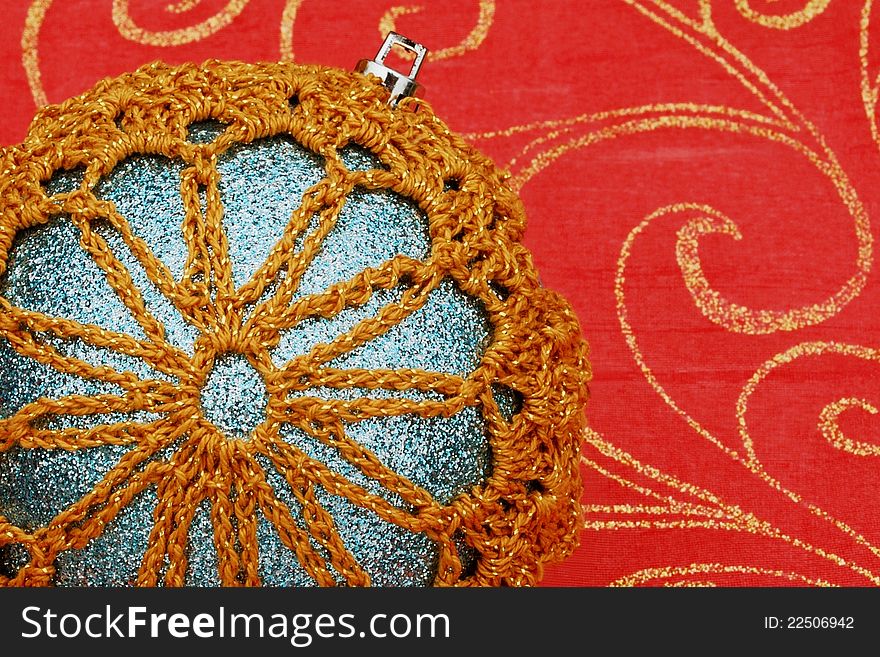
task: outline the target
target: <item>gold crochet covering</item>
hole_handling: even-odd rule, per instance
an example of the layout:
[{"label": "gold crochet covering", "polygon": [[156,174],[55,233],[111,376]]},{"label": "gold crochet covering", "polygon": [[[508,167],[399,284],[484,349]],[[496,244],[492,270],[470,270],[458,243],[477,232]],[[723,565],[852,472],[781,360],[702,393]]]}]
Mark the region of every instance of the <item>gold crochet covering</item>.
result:
[{"label": "gold crochet covering", "polygon": [[[525,225],[522,205],[493,165],[448,130],[426,103],[409,98],[392,111],[377,80],[339,70],[283,64],[209,63],[201,65],[153,65],[99,84],[90,92],[39,112],[24,143],[0,154],[0,276],[5,270],[15,233],[59,214],[69,215],[82,234],[81,242],[145,331],[146,341],[19,308],[0,296],[0,334],[20,354],[68,373],[121,385],[126,394],[39,400],[0,422],[0,451],[14,446],[74,450],[102,444],[135,444],[93,490],[32,534],[0,518],[0,545],[19,544],[27,549],[31,561],[4,585],[51,585],[57,553],[86,546],[137,494],[154,485],[159,499],[137,582],[141,585],[182,585],[186,568],[186,537],[190,520],[202,499],[210,499],[221,581],[226,585],[259,585],[255,515],[262,511],[317,584],[369,585],[369,577],[340,540],[332,518],[315,497],[319,486],[412,532],[421,532],[440,545],[437,585],[530,585],[540,579],[543,563],[563,558],[575,545],[580,512],[579,448],[590,369],[576,317],[561,296],[540,286],[529,254],[519,242]],[[306,193],[285,234],[250,282],[235,290],[217,193],[216,156],[233,144],[284,133],[325,159],[326,177]],[[467,406],[480,406],[490,435],[492,468],[487,480],[444,506],[345,435],[343,423],[407,413],[446,417]],[[327,362],[389,329],[424,303],[428,293],[446,276],[483,303],[495,332],[477,370],[466,378],[411,369],[345,370],[328,367]],[[428,218],[433,251],[424,262],[401,256],[327,290],[290,302],[298,281],[353,187],[391,190],[415,201]],[[186,161],[180,188],[187,214],[182,229],[189,251],[184,278],[177,282],[109,202],[97,199],[90,190],[121,161],[134,153],[154,153]],[[247,440],[226,438],[200,411],[200,389],[216,354],[244,353],[264,379],[270,397],[265,420]],[[403,282],[409,286],[402,300],[279,370],[267,355],[282,332],[309,316],[331,317],[345,307],[365,303],[375,290],[393,288]],[[106,219],[119,231],[156,286],[200,333],[193,358],[168,343],[124,267],[89,223]],[[138,357],[180,383],[149,381],[64,356],[37,338],[42,331]],[[290,423],[328,445],[404,501],[407,511],[351,482],[278,437],[280,424]],[[162,412],[164,418],[148,424],[121,423],[88,429],[49,430],[39,420],[49,415],[138,411]],[[330,400],[287,393],[320,386],[433,391],[443,400],[370,399]],[[255,457],[264,454],[283,472],[304,512],[300,522],[279,502]],[[369,149],[387,169],[348,172],[337,152],[351,142]],[[84,182],[76,191],[49,196],[44,186],[56,170],[86,167]],[[489,386],[503,383],[523,395],[522,409],[509,423],[500,413]],[[213,118],[230,127],[210,145],[187,143],[187,125]],[[464,575],[453,537],[457,534],[479,554],[475,569]],[[317,212],[323,220],[296,251],[293,244]],[[280,270],[285,274],[275,293],[258,302]],[[180,444],[166,460],[149,460],[159,449]],[[200,207],[200,188],[206,190],[206,207]]]}]

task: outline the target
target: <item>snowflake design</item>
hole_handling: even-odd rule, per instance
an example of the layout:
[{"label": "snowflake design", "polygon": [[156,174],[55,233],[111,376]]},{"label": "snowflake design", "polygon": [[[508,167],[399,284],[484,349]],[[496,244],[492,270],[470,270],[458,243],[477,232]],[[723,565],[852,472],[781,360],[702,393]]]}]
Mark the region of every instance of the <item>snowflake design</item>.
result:
[{"label": "snowflake design", "polygon": [[[536,474],[543,462],[493,469],[493,435],[510,433],[521,401],[500,371],[524,365],[496,339],[512,291],[474,271],[503,266],[487,256],[503,215],[498,208],[456,208],[466,183],[436,168],[431,190],[401,174],[399,143],[368,150],[369,121],[355,139],[330,126],[322,141],[308,120],[308,94],[300,91],[299,104],[284,109],[283,129],[268,127],[232,110],[213,118],[161,123],[164,142],[148,138],[159,130],[150,111],[170,111],[163,102],[116,111],[101,158],[72,148],[74,161],[60,160],[28,199],[1,252],[0,451],[0,556],[10,582],[74,584],[456,584],[483,567],[500,577],[482,532],[505,534],[513,500],[534,498],[544,490]],[[559,337],[532,338],[517,332],[539,350]],[[68,122],[68,140],[83,139]]]}]

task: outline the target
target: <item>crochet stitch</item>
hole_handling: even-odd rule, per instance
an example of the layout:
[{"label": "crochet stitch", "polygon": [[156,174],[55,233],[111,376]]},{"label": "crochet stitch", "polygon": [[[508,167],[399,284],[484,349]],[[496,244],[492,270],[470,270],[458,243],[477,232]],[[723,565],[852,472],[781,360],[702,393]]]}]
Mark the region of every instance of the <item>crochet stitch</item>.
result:
[{"label": "crochet stitch", "polygon": [[[284,543],[318,585],[370,585],[369,576],[340,539],[332,517],[315,496],[319,486],[409,531],[422,533],[441,546],[435,585],[531,585],[540,580],[543,564],[563,558],[574,548],[580,521],[579,452],[591,369],[577,319],[564,298],[540,285],[529,254],[520,241],[525,225],[523,206],[494,165],[450,131],[423,100],[406,99],[394,110],[387,105],[387,93],[375,78],[323,67],[210,61],[173,67],[158,62],[99,84],[88,93],[39,111],[24,142],[0,153],[0,276],[4,275],[17,233],[64,214],[80,230],[81,243],[143,329],[146,340],[24,309],[0,296],[0,335],[17,353],[66,373],[119,385],[125,394],[39,399],[0,421],[0,452],[14,447],[77,450],[102,445],[134,445],[90,492],[37,530],[28,531],[0,516],[0,545],[25,548],[28,563],[2,585],[51,585],[58,553],[85,547],[136,495],[155,485],[159,500],[136,584],[180,586],[184,582],[188,525],[201,501],[210,499],[220,579],[224,585],[260,585],[255,515],[259,510],[272,522]],[[235,145],[284,134],[324,159],[325,178],[308,190],[269,257],[245,286],[235,289],[217,189],[217,156]],[[450,416],[466,407],[478,407],[485,418],[493,464],[486,479],[444,506],[345,434],[344,424],[411,413],[424,417]],[[475,372],[463,377],[407,368],[380,370],[334,368],[327,363],[389,330],[423,305],[429,293],[446,277],[483,304],[492,327],[491,340]],[[293,300],[298,281],[333,225],[349,193],[355,188],[391,190],[415,202],[428,219],[432,248],[425,261],[400,255],[320,293]],[[179,188],[186,212],[182,230],[189,252],[183,279],[178,282],[110,202],[97,199],[92,190],[116,165],[134,154],[158,154],[185,162]],[[267,383],[266,418],[247,439],[229,438],[203,416],[200,393],[216,356],[242,353]],[[332,341],[278,368],[268,355],[282,332],[310,317],[331,317],[401,284],[408,286],[402,298]],[[106,220],[121,234],[153,283],[200,334],[192,357],[167,342],[163,326],[148,311],[128,272],[91,225]],[[62,354],[40,338],[44,333],[137,357],[172,379],[147,381]],[[400,499],[398,506],[354,483],[279,437],[279,427],[286,422],[310,434]],[[163,418],[149,423],[122,422],[89,428],[46,429],[45,417],[74,414],[156,412]],[[437,399],[329,399],[289,394],[321,387],[431,391]],[[303,514],[295,519],[267,482],[256,455],[267,457],[284,475]],[[351,143],[369,150],[384,168],[350,172],[338,152]],[[207,145],[187,142],[187,126],[208,119],[226,124],[224,133]],[[44,185],[58,171],[79,169],[86,171],[78,189],[52,195]],[[510,422],[499,411],[491,386],[500,384],[515,390],[523,400]],[[474,566],[464,569],[455,541],[462,541],[478,554]],[[306,232],[314,216],[321,217],[317,230]],[[155,455],[174,445],[167,459]]]}]

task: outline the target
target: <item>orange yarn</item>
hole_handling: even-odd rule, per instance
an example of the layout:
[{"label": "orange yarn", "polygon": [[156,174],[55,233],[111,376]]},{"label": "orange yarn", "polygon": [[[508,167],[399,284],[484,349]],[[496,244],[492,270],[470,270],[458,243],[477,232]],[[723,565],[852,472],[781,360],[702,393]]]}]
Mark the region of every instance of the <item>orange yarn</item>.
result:
[{"label": "orange yarn", "polygon": [[[164,585],[183,584],[187,528],[200,501],[210,497],[221,580],[225,585],[258,585],[256,524],[258,506],[318,584],[369,585],[369,577],[340,540],[332,517],[315,498],[318,485],[412,532],[422,532],[441,546],[437,585],[531,585],[540,578],[543,563],[560,559],[573,550],[580,521],[579,446],[590,370],[586,346],[571,308],[559,295],[540,286],[530,256],[520,241],[525,222],[521,203],[492,164],[449,131],[425,102],[407,98],[394,110],[376,79],[323,67],[211,62],[170,67],[157,63],[100,84],[85,94],[39,111],[23,144],[0,153],[0,276],[17,232],[63,213],[82,231],[82,245],[106,273],[108,281],[145,330],[146,341],[20,308],[0,296],[0,335],[20,354],[65,372],[120,385],[126,394],[39,400],[0,422],[0,452],[13,447],[75,450],[101,444],[135,444],[93,490],[32,534],[0,517],[0,547],[14,543],[26,547],[31,559],[6,585],[48,585],[59,551],[83,548],[142,490],[156,485],[159,500],[137,584],[157,585],[167,555]],[[306,192],[281,241],[250,282],[235,290],[217,190],[216,156],[234,144],[285,133],[326,160],[326,178]],[[493,460],[490,477],[444,507],[344,434],[343,422],[408,413],[450,416],[466,406],[479,406],[486,420]],[[446,276],[483,302],[495,332],[477,370],[466,378],[414,370],[341,370],[325,366],[328,361],[384,332],[423,305],[429,292]],[[428,218],[433,251],[425,262],[401,256],[320,293],[289,303],[298,281],[354,186],[390,189],[415,201]],[[177,282],[109,202],[98,200],[90,190],[123,159],[135,153],[156,153],[185,161],[180,188],[187,214],[182,229],[190,251],[183,280]],[[203,417],[199,404],[200,389],[216,354],[244,353],[265,380],[270,398],[266,419],[248,440],[229,440]],[[402,300],[279,371],[267,355],[284,331],[309,316],[331,316],[403,281],[410,285]],[[112,222],[156,285],[201,334],[191,358],[165,341],[163,326],[150,315],[127,272],[90,225],[98,219]],[[343,457],[403,499],[406,511],[354,484],[278,437],[280,424],[291,423],[338,450]],[[146,381],[64,356],[39,340],[42,331],[138,357],[180,382]],[[347,401],[287,396],[287,392],[321,386],[435,391],[444,401],[354,399]],[[39,421],[47,415],[129,412],[161,410],[167,417],[148,424],[122,423],[87,429],[48,430]],[[303,512],[304,530],[275,495],[255,457],[267,455],[285,475]],[[352,141],[372,151],[387,169],[348,172],[337,152]],[[86,168],[80,189],[49,197],[43,185],[57,170]],[[509,423],[500,413],[489,386],[506,384],[523,395],[523,408]],[[212,144],[186,142],[188,124],[213,118],[230,126]],[[452,537],[458,533],[479,555],[475,570],[465,576]],[[295,253],[294,242],[317,212],[322,224]],[[181,446],[168,459],[147,462],[153,454],[183,438]],[[250,310],[281,271],[286,273],[273,296]],[[206,209],[200,208],[199,187],[207,190]]]}]

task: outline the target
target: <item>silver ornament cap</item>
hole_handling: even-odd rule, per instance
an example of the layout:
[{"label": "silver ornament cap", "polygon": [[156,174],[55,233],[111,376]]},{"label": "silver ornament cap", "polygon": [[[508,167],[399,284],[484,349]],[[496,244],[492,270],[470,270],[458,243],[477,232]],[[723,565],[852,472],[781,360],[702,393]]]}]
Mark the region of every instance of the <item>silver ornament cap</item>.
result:
[{"label": "silver ornament cap", "polygon": [[[421,85],[415,81],[428,50],[425,46],[395,32],[390,32],[385,39],[374,60],[360,60],[355,68],[356,72],[375,76],[381,79],[383,84],[390,92],[389,105],[396,106],[403,98],[413,96],[421,89]],[[385,60],[395,45],[399,45],[416,56],[408,74],[404,74],[385,65]]]}]

